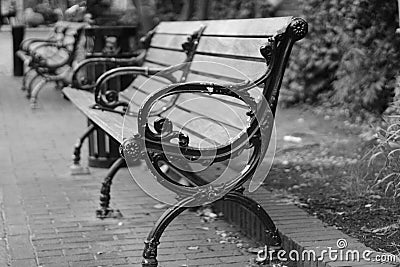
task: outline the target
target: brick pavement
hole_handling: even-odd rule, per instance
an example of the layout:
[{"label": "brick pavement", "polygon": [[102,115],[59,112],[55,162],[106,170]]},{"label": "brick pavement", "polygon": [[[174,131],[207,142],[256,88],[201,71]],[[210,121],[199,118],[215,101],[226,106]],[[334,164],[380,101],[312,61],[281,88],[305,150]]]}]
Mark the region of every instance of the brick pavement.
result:
[{"label": "brick pavement", "polygon": [[[85,127],[85,119],[71,104],[60,96],[60,92],[52,88],[45,88],[40,102],[41,108],[32,112],[28,103],[20,89],[20,80],[9,76],[0,76],[0,156],[0,201],[1,205],[0,222],[0,266],[30,267],[35,266],[49,267],[78,266],[139,266],[144,239],[163,210],[153,208],[157,202],[141,191],[131,179],[126,169],[120,171],[114,180],[112,204],[120,209],[124,216],[120,219],[99,220],[95,216],[95,210],[98,206],[99,193],[101,182],[106,170],[100,169],[92,169],[92,174],[83,176],[70,176],[68,167],[71,162],[72,145]],[[246,250],[237,248],[235,244],[220,243],[216,230],[235,230],[222,220],[205,224],[192,212],[186,212],[170,225],[162,239],[159,251],[160,266],[205,266],[214,265],[245,266],[254,255],[250,255]],[[81,155],[87,155],[86,145]],[[198,245],[198,249],[187,249]],[[205,226],[210,228],[204,231]]]}]

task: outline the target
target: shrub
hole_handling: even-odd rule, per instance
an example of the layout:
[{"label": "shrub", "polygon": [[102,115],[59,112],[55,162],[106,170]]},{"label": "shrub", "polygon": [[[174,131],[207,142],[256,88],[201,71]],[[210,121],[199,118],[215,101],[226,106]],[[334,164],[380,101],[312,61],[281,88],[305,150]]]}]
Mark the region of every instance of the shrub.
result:
[{"label": "shrub", "polygon": [[395,79],[400,69],[400,58],[399,39],[394,35],[398,26],[397,1],[393,0],[384,1],[378,0],[299,0],[303,8],[304,16],[309,23],[310,28],[308,36],[294,47],[292,59],[285,77],[282,99],[286,104],[305,102],[316,104],[327,103],[349,109],[352,113],[364,110],[381,114],[387,107],[392,98],[395,85]]},{"label": "shrub", "polygon": [[[208,19],[226,19],[262,17],[268,17],[273,14],[274,8],[269,1],[261,0],[250,0],[246,1],[240,0],[210,0],[209,5]],[[161,21],[162,20],[178,20],[181,10],[183,6],[183,2],[189,0],[172,0],[168,1],[158,0],[156,2],[157,9],[157,13]],[[191,19],[196,19],[197,15],[195,11]],[[200,1],[195,1],[195,5],[198,5]]]},{"label": "shrub", "polygon": [[377,136],[377,144],[374,149],[374,152],[370,158],[370,165],[374,164],[378,161],[382,161],[376,159],[383,159],[383,165],[382,166],[376,176],[374,187],[383,189],[386,194],[391,194],[395,198],[400,198],[400,160],[399,162],[400,154],[400,115],[391,117],[387,127],[379,129]]}]

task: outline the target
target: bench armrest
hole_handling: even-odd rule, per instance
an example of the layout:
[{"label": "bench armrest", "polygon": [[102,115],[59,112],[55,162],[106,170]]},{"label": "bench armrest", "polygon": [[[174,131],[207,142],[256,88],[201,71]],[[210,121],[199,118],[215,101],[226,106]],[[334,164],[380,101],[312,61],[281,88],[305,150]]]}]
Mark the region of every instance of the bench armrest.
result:
[{"label": "bench armrest", "polygon": [[34,68],[42,68],[46,69],[51,72],[72,63],[75,54],[77,49],[83,28],[78,28],[80,29],[75,30],[71,36],[74,40],[70,43],[65,43],[60,44],[59,42],[40,45],[40,47],[55,47],[58,51],[62,51],[66,52],[67,56],[63,60],[52,65],[46,59],[41,56],[37,54],[33,54],[32,57],[31,66]]},{"label": "bench armrest", "polygon": [[[32,59],[31,64],[33,68],[44,68],[50,70],[50,71],[55,70],[66,65],[66,64],[70,63],[72,55],[73,55],[73,51],[67,47],[66,46],[52,45],[45,45],[43,46],[49,47],[53,47],[57,48],[57,50],[53,55],[49,55],[45,57],[37,53],[33,52],[31,56],[32,56]],[[66,52],[67,56],[61,61],[54,64],[50,64],[46,58],[49,58],[62,51]]]},{"label": "bench armrest", "polygon": [[34,44],[35,43],[55,43],[58,41],[54,39],[36,38],[30,38],[28,39],[23,40],[21,44],[20,45],[20,50],[22,50],[28,52],[30,49],[30,45]]},{"label": "bench armrest", "polygon": [[128,107],[129,103],[120,101],[119,102],[118,95],[119,92],[110,88],[103,89],[106,82],[113,78],[120,76],[130,75],[134,76],[138,75],[151,76],[161,72],[166,74],[162,76],[174,83],[179,82],[171,75],[167,75],[181,68],[181,66],[177,66],[173,66],[169,68],[153,68],[132,66],[124,67],[119,67],[108,71],[104,73],[97,79],[94,92],[96,104],[101,109],[107,109],[111,110],[121,106]]},{"label": "bench armrest", "polygon": [[[74,68],[72,76],[72,87],[83,90],[93,90],[95,87],[95,80],[90,85],[87,79],[87,75],[82,79],[78,78],[79,73],[82,69],[86,68],[91,65],[102,64],[111,64],[115,67],[120,67],[121,65],[138,66],[142,65],[144,60],[145,54],[147,52],[141,50],[138,55],[128,58],[104,57],[91,58],[83,60],[76,66]],[[94,77],[96,79],[99,77]]]},{"label": "bench armrest", "polygon": [[[197,82],[174,84],[167,86],[152,93],[142,105],[138,114],[138,134],[124,141],[121,147],[123,155],[128,165],[140,158],[145,160],[151,172],[162,185],[173,191],[191,195],[198,192],[192,192],[193,188],[187,188],[174,182],[160,167],[160,163],[165,163],[172,166],[176,166],[194,163],[207,167],[215,163],[229,160],[239,155],[246,149],[251,150],[247,164],[237,176],[221,184],[213,184],[220,190],[230,190],[240,187],[254,175],[265,154],[268,147],[273,125],[273,117],[272,112],[262,112],[261,117],[253,115],[261,110],[268,110],[268,103],[262,102],[261,106],[246,92],[254,87],[245,83],[236,85],[221,86],[213,83]],[[173,122],[166,118],[156,120],[153,127],[149,127],[152,107],[161,99],[183,93],[188,93],[229,96],[244,101],[252,109],[249,113],[249,124],[245,129],[227,143],[208,148],[198,148],[189,145],[190,137],[182,132],[174,130]]]}]

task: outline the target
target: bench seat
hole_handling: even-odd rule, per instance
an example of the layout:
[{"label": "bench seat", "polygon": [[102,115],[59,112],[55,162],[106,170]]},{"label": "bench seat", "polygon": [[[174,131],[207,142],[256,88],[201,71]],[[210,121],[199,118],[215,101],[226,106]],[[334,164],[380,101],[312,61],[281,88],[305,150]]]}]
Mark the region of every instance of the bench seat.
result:
[{"label": "bench seat", "polygon": [[[91,108],[95,104],[92,92],[87,91],[74,89],[74,88],[67,87],[63,89],[63,92],[70,101],[88,118],[95,124],[102,128],[106,132],[119,143],[122,143],[122,134],[123,118],[120,114],[111,112],[103,111],[96,109]],[[136,127],[137,132],[137,123],[132,120],[129,127],[133,127],[134,132]]]}]

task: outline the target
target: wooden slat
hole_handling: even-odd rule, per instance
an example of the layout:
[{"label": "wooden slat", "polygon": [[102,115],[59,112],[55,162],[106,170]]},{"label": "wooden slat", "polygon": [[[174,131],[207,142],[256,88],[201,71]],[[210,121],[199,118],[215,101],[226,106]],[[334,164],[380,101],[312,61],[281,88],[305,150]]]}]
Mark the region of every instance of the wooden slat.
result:
[{"label": "wooden slat", "polygon": [[140,75],[131,83],[129,90],[125,90],[123,93],[126,95],[129,95],[129,97],[132,97],[132,95],[136,90],[137,92],[136,88],[140,88],[141,91],[147,92],[147,94],[153,93],[155,91],[159,89],[163,88],[169,84],[168,80],[162,79],[157,77],[155,78],[150,78]]},{"label": "wooden slat", "polygon": [[182,52],[165,50],[162,49],[150,48],[146,56],[146,60],[148,60],[152,62],[165,64],[168,65],[174,65],[182,63],[186,58],[186,54]]},{"label": "wooden slat", "polygon": [[169,35],[155,34],[152,38],[151,42],[151,46],[154,47],[159,47],[167,49],[177,49],[182,50],[182,44],[187,41],[188,36],[182,35]]},{"label": "wooden slat", "polygon": [[215,145],[227,144],[233,138],[241,131],[231,128],[227,127],[223,127],[210,120],[185,112],[177,111],[166,117],[173,122],[174,130],[182,130],[183,133],[187,133],[190,140],[189,145],[196,147],[207,148],[215,147]]},{"label": "wooden slat", "polygon": [[203,36],[200,40],[199,45],[197,48],[196,53],[200,54],[204,53],[208,53],[225,55],[238,56],[251,57],[258,58],[263,60],[263,58],[259,51],[260,47],[266,43],[266,39],[254,38],[244,38],[222,37],[213,37]]},{"label": "wooden slat", "polygon": [[243,77],[239,79],[235,77],[230,77],[222,76],[221,74],[209,72],[209,73],[200,72],[193,70],[188,74],[187,80],[189,81],[198,82],[212,82],[221,85],[229,83],[229,84],[233,83],[239,83],[243,81]]},{"label": "wooden slat", "polygon": [[166,66],[155,63],[147,61],[146,60],[142,66],[144,67],[148,67],[151,68],[149,67],[158,68],[166,68],[164,67]]},{"label": "wooden slat", "polygon": [[241,19],[223,20],[207,20],[203,21],[181,22],[175,22],[161,23],[157,28],[157,32],[176,34],[177,33],[189,33],[195,29],[205,24],[207,27],[204,33],[206,35],[230,35],[261,36],[272,35],[281,30],[286,28],[290,22],[292,17],[276,17],[274,18]]},{"label": "wooden slat", "polygon": [[[121,94],[121,98],[122,97],[127,101],[132,101],[130,106],[130,110],[134,112],[138,112],[140,107],[144,102],[148,95],[161,88],[163,88],[169,84],[167,80],[159,78],[150,78],[142,76],[138,76],[130,86],[125,90]],[[153,107],[158,110],[162,106],[166,104],[164,103],[168,101],[172,97],[168,97],[163,101],[157,104]]]},{"label": "wooden slat", "polygon": [[275,34],[279,31],[286,29],[290,22],[292,17],[276,17],[274,18],[268,18],[246,19],[219,20],[203,21],[207,27],[203,34],[207,35],[239,36],[270,36]]},{"label": "wooden slat", "polygon": [[[111,112],[106,112],[99,110],[91,109],[90,106],[94,104],[94,98],[92,93],[86,91],[73,89],[74,88],[64,88],[63,92],[78,109],[86,116],[111,136],[118,142],[121,143],[122,141],[123,119],[124,117],[119,114]],[[137,132],[137,124],[131,122],[126,124],[132,131]]]},{"label": "wooden slat", "polygon": [[247,117],[246,113],[249,109],[237,106],[231,105],[227,102],[222,100],[226,99],[233,100],[235,99],[231,97],[215,96],[208,97],[208,96],[204,94],[192,94],[187,93],[183,94],[180,94],[176,104],[178,108],[187,110],[190,112],[194,113],[194,116],[203,116],[208,117],[221,123],[225,125],[229,128],[239,129],[243,129],[246,124]]},{"label": "wooden slat", "polygon": [[267,65],[263,62],[259,62],[218,57],[210,56],[199,55],[195,55],[192,65],[191,69],[201,75],[206,76],[208,72],[211,77],[218,75],[222,76],[221,79],[224,80],[223,77],[228,77],[236,79],[248,80],[246,79],[254,80],[264,73],[267,69]]},{"label": "wooden slat", "polygon": [[241,19],[223,20],[207,20],[203,21],[181,22],[175,22],[161,23],[157,28],[157,32],[176,34],[177,33],[182,33],[186,34],[191,32],[202,25],[208,26],[205,30],[204,35],[229,35],[236,36],[240,35],[247,36],[270,36],[283,29],[285,29],[290,22],[292,17],[276,17],[274,18]]},{"label": "wooden slat", "polygon": [[191,34],[195,31],[199,30],[202,25],[206,24],[202,21],[184,21],[186,22],[178,21],[173,21],[171,22],[163,22],[158,25],[156,31],[157,33],[178,34]]}]

